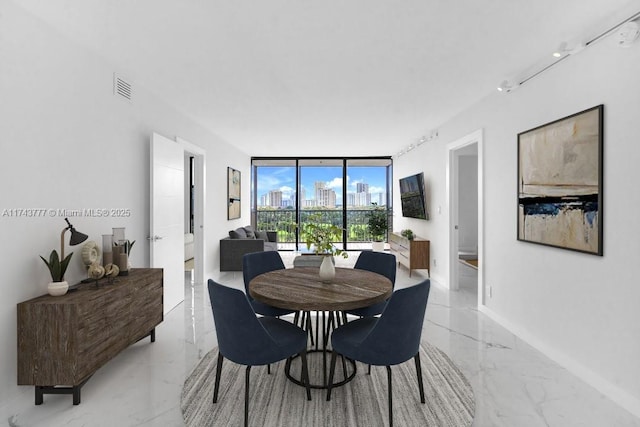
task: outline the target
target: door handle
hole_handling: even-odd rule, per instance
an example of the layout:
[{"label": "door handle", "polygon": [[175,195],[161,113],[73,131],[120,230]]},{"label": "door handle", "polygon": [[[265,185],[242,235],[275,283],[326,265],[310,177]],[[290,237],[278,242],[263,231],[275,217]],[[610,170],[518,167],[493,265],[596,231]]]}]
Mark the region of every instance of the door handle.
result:
[{"label": "door handle", "polygon": [[164,238],[161,236],[156,235],[152,237],[150,236],[147,237],[147,240],[154,241],[160,240]]}]

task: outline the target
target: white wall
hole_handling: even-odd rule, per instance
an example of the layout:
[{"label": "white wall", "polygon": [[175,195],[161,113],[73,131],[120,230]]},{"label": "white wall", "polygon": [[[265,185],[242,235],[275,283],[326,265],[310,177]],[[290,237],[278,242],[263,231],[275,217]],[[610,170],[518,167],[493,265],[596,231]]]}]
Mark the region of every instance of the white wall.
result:
[{"label": "white wall", "polygon": [[[393,199],[393,231],[398,232],[404,229],[410,229],[419,237],[430,240],[430,277],[442,284],[446,284],[446,268],[448,253],[442,244],[448,240],[448,234],[446,226],[447,221],[445,176],[446,166],[446,154],[444,144],[426,143],[416,149],[394,160]],[[399,184],[399,178],[423,172],[424,176],[425,195],[429,220],[402,217]],[[419,274],[427,274],[421,270],[415,270]]]},{"label": "white wall", "polygon": [[[444,261],[448,250],[446,223],[446,144],[479,129],[484,128],[484,215],[485,259],[483,264],[485,287],[492,286],[493,297],[486,302],[486,311],[564,365],[635,413],[640,416],[640,309],[640,287],[635,267],[640,249],[640,225],[636,218],[640,200],[640,192],[635,191],[640,150],[638,119],[640,115],[640,42],[627,49],[616,47],[614,39],[605,39],[549,69],[510,94],[493,93],[449,122],[438,127],[439,140],[424,145],[394,161],[395,178],[423,169],[430,187],[430,206],[442,206],[442,214],[433,211],[429,223],[412,223],[413,230],[432,239],[432,257]],[[516,179],[517,133],[604,103],[604,256],[600,257],[516,241]],[[394,229],[405,228],[409,223],[396,215]],[[445,278],[438,262],[434,276]]]},{"label": "white wall", "polygon": [[[126,227],[128,239],[138,241],[132,252],[133,267],[147,266],[149,262],[147,237],[149,225],[149,140],[153,130],[170,138],[178,136],[207,149],[207,187],[206,272],[213,272],[218,266],[218,240],[236,226],[226,220],[226,166],[233,166],[249,176],[249,157],[205,130],[145,90],[143,76],[127,76],[134,82],[134,101],[129,103],[112,95],[112,73],[116,70],[101,58],[66,39],[12,2],[0,0],[0,101],[0,229],[4,244],[0,246],[3,267],[2,296],[0,303],[0,342],[6,343],[0,359],[0,402],[10,404],[9,398],[20,392],[33,393],[31,387],[16,387],[16,303],[46,293],[46,285],[50,280],[48,271],[38,256],[59,248],[60,233],[65,226],[64,217],[44,210],[44,217],[11,216],[11,210],[29,208],[51,209],[118,208],[130,209],[132,215],[125,217],[71,217],[72,224],[98,242],[117,225]],[[85,277],[77,246],[66,278],[71,284]],[[249,204],[244,204],[242,223],[249,219]],[[243,194],[249,194],[248,179],[243,186]]]}]

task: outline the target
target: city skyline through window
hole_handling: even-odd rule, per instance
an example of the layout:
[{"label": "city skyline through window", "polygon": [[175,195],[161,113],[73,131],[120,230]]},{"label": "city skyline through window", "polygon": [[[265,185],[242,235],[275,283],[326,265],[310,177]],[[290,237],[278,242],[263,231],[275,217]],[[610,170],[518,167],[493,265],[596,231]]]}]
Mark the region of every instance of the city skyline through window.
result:
[{"label": "city skyline through window", "polygon": [[[308,208],[319,207],[334,208],[343,206],[343,180],[342,167],[336,166],[301,166],[300,181],[300,199],[296,193],[296,168],[292,166],[258,166],[257,171],[257,207],[286,208],[294,208],[299,199],[301,203],[300,208]],[[359,207],[368,206],[375,203],[381,206],[386,205],[387,192],[386,183],[386,171],[384,167],[374,166],[348,166],[347,171],[347,207],[355,206]]]}]

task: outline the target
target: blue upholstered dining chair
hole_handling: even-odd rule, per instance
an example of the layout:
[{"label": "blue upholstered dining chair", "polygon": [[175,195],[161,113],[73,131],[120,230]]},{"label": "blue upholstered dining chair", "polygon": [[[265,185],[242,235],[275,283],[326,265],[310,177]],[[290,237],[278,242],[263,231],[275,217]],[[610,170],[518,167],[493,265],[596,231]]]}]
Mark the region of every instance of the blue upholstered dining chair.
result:
[{"label": "blue upholstered dining chair", "polygon": [[353,321],[337,328],[332,334],[331,341],[333,350],[331,358],[327,401],[331,396],[337,354],[339,354],[350,359],[377,366],[387,366],[388,387],[389,425],[393,427],[392,396],[392,385],[391,366],[400,364],[414,357],[416,367],[421,403],[425,404],[419,349],[424,318],[431,282],[427,279],[415,286],[395,291],[380,317],[367,317]]},{"label": "blue upholstered dining chair", "polygon": [[307,335],[302,329],[286,321],[272,317],[257,317],[251,307],[246,296],[242,291],[224,286],[210,279],[208,283],[208,287],[218,341],[219,351],[218,355],[213,399],[213,403],[217,403],[220,380],[223,362],[225,358],[239,364],[247,366],[245,376],[245,389],[244,426],[248,426],[248,411],[250,370],[252,366],[266,365],[286,359],[296,354],[300,354],[302,365],[302,380],[306,386],[307,400],[311,400],[307,361],[306,355]]},{"label": "blue upholstered dining chair", "polygon": [[252,298],[249,293],[249,283],[255,277],[261,274],[271,271],[285,269],[284,264],[280,255],[277,251],[266,251],[262,252],[248,253],[243,256],[243,277],[246,295],[255,313],[265,316],[278,317],[294,313],[294,310],[290,310],[278,308],[269,305],[258,301]]},{"label": "blue upholstered dining chair", "polygon": [[[395,287],[396,271],[396,259],[395,255],[387,253],[370,251],[362,251],[359,256],[354,267],[356,269],[367,270],[387,277],[391,282],[393,287]],[[362,317],[369,317],[378,315],[382,313],[387,304],[388,300],[367,307],[345,311],[345,313]]]}]

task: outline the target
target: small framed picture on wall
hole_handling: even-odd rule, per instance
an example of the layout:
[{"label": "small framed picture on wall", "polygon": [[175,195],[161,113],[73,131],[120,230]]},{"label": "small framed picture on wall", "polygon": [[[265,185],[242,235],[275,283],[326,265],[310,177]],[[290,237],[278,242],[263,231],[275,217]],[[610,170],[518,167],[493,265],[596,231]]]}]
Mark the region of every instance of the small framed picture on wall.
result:
[{"label": "small framed picture on wall", "polygon": [[228,166],[228,195],[227,199],[228,207],[228,220],[240,218],[241,216],[241,172]]}]

